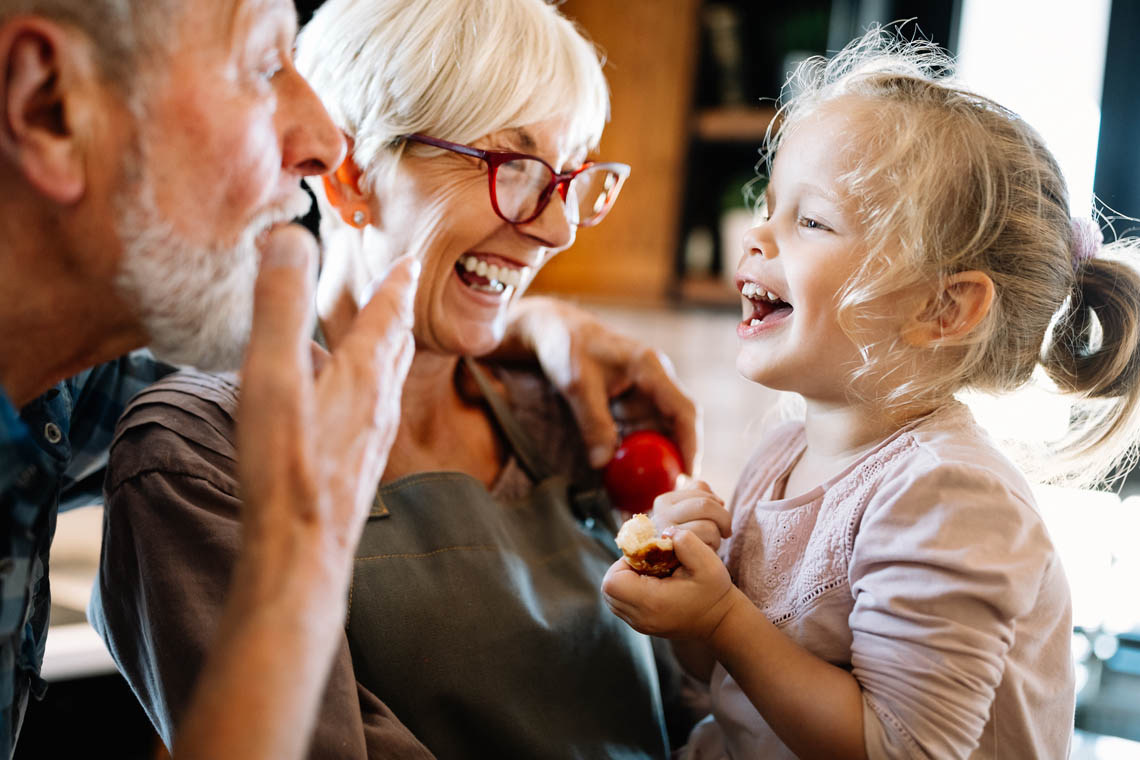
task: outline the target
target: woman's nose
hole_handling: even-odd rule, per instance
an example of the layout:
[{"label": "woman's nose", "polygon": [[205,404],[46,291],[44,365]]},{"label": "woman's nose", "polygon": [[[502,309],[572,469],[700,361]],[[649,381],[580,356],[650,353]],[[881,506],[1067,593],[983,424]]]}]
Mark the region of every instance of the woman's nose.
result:
[{"label": "woman's nose", "polygon": [[576,224],[571,221],[568,214],[569,210],[560,193],[553,192],[547,205],[535,219],[525,224],[515,225],[520,232],[539,241],[544,247],[557,252],[569,247],[574,241],[576,234]]}]

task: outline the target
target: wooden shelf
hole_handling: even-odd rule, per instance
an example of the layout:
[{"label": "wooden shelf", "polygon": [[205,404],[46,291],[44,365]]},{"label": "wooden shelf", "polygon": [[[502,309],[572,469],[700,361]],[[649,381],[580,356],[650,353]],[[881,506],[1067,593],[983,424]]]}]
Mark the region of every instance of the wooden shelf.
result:
[{"label": "wooden shelf", "polygon": [[695,114],[693,129],[694,136],[705,141],[762,141],[777,111],[772,107],[735,106],[703,109]]}]

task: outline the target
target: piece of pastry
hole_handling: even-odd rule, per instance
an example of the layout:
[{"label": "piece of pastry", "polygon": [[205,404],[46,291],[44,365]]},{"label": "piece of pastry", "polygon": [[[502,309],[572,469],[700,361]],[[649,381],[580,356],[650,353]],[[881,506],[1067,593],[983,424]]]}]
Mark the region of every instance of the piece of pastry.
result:
[{"label": "piece of pastry", "polygon": [[634,515],[622,525],[614,540],[622,551],[626,562],[639,573],[661,577],[670,576],[680,564],[675,555],[671,538],[659,536],[652,522],[645,514],[640,513]]}]

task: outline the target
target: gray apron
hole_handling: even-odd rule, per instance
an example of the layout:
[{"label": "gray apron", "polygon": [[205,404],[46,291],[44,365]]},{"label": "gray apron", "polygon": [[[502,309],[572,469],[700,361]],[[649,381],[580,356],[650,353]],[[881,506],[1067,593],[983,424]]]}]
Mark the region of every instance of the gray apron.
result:
[{"label": "gray apron", "polygon": [[580,491],[547,463],[473,362],[468,363],[513,453],[535,486],[526,499],[498,502],[478,480],[459,472],[424,472],[381,486],[358,548],[349,600],[347,633],[357,680],[388,706],[438,758],[665,758],[669,753],[653,649],[649,639],[631,630],[605,607],[598,586],[616,556],[609,505],[601,491]]}]

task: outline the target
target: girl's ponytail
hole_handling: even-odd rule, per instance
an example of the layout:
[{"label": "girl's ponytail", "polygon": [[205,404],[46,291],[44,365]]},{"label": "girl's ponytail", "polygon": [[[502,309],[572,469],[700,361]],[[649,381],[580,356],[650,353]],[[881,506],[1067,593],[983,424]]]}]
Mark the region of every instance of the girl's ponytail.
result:
[{"label": "girl's ponytail", "polygon": [[1091,220],[1073,220],[1072,250],[1075,275],[1073,290],[1056,319],[1040,363],[1060,390],[1078,397],[1071,416],[1070,432],[1056,449],[1061,461],[1055,463],[1062,479],[1077,484],[1089,484],[1126,475],[1123,464],[1134,462],[1140,422],[1140,272],[1135,268],[1140,246],[1135,238],[1101,246],[1098,229]]}]

